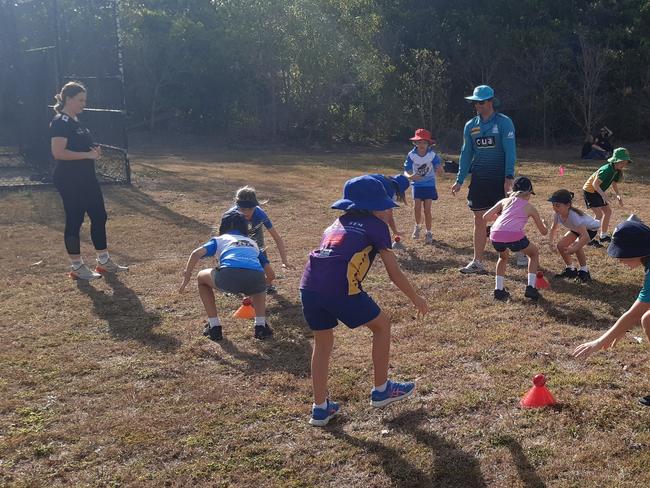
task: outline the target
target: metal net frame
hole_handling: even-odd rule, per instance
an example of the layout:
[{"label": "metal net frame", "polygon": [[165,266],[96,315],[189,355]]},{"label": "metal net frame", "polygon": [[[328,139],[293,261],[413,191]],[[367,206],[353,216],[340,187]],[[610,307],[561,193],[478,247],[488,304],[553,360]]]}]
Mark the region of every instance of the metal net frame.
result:
[{"label": "metal net frame", "polygon": [[96,161],[97,175],[100,182],[130,184],[131,178],[126,127],[126,108],[118,7],[118,0],[0,0],[0,123],[0,188],[18,188],[27,186],[51,184],[54,165],[50,150],[49,123],[54,114],[52,107],[55,95],[64,83],[74,80],[83,83],[88,91],[88,106],[79,117],[82,124],[90,129],[94,139],[102,148],[102,158]]}]

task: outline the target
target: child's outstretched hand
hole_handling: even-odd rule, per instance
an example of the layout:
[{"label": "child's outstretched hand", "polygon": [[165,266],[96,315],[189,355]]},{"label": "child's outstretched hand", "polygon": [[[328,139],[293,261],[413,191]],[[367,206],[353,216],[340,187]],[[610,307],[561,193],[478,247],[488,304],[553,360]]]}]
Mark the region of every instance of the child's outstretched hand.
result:
[{"label": "child's outstretched hand", "polygon": [[414,300],[414,304],[418,312],[418,316],[423,316],[427,314],[428,312],[428,305],[425,299],[418,295]]},{"label": "child's outstretched hand", "polygon": [[191,277],[191,272],[187,272],[187,271],[183,273],[183,281],[179,288],[178,292],[181,293],[182,293],[189,282]]},{"label": "child's outstretched hand", "polygon": [[581,344],[575,348],[572,355],[577,358],[586,358],[603,347],[599,340],[594,340],[592,341]]}]

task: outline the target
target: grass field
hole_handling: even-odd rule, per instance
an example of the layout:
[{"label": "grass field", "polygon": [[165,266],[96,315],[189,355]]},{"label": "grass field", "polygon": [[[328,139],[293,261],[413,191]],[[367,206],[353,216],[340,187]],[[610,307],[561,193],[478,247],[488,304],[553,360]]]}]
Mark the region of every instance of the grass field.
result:
[{"label": "grass field", "polygon": [[[416,396],[382,410],[370,407],[371,369],[369,331],[337,328],[330,383],[331,397],[341,402],[344,414],[323,430],[306,424],[312,399],[309,372],[311,337],[302,318],[297,286],[307,256],[338,212],[329,209],[347,178],[368,172],[397,173],[406,151],[341,154],[271,153],[156,147],[133,152],[134,186],[104,188],[109,216],[109,244],[117,261],[131,265],[130,273],[83,285],[67,279],[63,239],[63,209],[54,189],[0,193],[0,365],[0,486],[73,486],[484,487],[640,487],[650,483],[650,410],[638,404],[635,397],[650,393],[648,343],[636,327],[616,349],[579,362],[569,355],[576,344],[599,335],[636,299],[643,273],[620,266],[601,249],[587,248],[594,281],[590,286],[554,281],[537,306],[524,300],[525,271],[510,265],[506,281],[514,296],[509,304],[492,302],[493,275],[462,276],[457,271],[471,256],[471,216],[463,194],[451,197],[452,175],[445,175],[439,183],[440,200],[434,203],[434,246],[406,239],[398,260],[413,283],[429,301],[430,315],[418,320],[409,302],[390,282],[379,259],[363,285],[393,320],[392,378],[417,380]],[[252,324],[229,318],[239,299],[217,296],[226,339],[218,345],[201,336],[204,313],[194,286],[179,296],[180,274],[189,252],[209,236],[219,214],[229,207],[236,187],[252,183],[288,248],[292,268],[284,271],[269,235],[270,258],[277,265],[279,294],[268,299],[268,316],[276,337],[264,343],[252,338]],[[576,192],[597,164],[562,159],[563,151],[520,150],[520,173],[532,177],[537,194],[532,200],[548,222],[552,211],[546,197],[561,186]],[[632,147],[635,162],[622,186],[626,207],[614,209],[614,224],[633,211],[650,222],[649,190],[648,147]],[[536,372],[547,373],[549,387],[560,403],[556,408],[528,411],[516,406]],[[548,276],[562,269],[560,257],[542,245],[541,265]],[[411,235],[412,207],[396,210],[397,224]],[[86,222],[81,233],[86,260],[94,258]],[[528,236],[541,245],[542,238],[530,224]],[[496,254],[490,249],[486,261],[492,271]]]}]

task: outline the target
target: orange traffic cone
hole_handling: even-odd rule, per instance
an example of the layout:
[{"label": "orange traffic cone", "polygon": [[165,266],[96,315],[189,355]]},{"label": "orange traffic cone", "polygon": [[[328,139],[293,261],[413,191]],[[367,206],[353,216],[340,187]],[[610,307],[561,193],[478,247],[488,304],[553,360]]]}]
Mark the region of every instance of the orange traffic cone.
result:
[{"label": "orange traffic cone", "polygon": [[242,304],[233,314],[233,317],[237,318],[246,319],[255,318],[255,310],[253,306],[252,307],[252,302],[250,298],[247,297],[243,299]]},{"label": "orange traffic cone", "polygon": [[542,271],[538,271],[536,277],[535,283],[535,287],[538,289],[546,289],[550,287],[550,284],[548,280],[544,277],[544,273]]},{"label": "orange traffic cone", "polygon": [[545,385],[546,379],[543,374],[536,374],[533,379],[533,386],[520,401],[520,406],[526,408],[539,408],[556,404],[556,400]]}]

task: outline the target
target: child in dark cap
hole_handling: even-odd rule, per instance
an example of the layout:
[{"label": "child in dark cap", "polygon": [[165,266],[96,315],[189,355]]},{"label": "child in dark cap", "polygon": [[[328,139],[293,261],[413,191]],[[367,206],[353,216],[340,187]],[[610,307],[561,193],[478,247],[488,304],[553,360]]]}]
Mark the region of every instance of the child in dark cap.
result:
[{"label": "child in dark cap", "polygon": [[402,272],[391,248],[391,240],[387,222],[391,209],[397,206],[387,194],[382,184],[372,176],[364,175],[347,181],[344,188],[344,197],[332,204],[332,208],[345,211],[324,232],[319,248],[311,252],[303,273],[300,288],[304,318],[315,335],[311,365],[314,402],[309,423],[314,426],[323,426],[339,413],[339,405],[329,399],[327,387],[329,363],[334,341],[333,330],[340,321],[353,330],[365,325],[372,333],[372,356],[374,371],[374,385],[370,397],[372,406],[381,407],[406,398],[413,393],[416,385],[412,382],[394,382],[388,379],[389,356],[391,337],[391,326],[389,318],[363,289],[362,284],[376,256],[380,256],[391,280],[412,302],[420,315],[428,312],[427,302],[416,292]]},{"label": "child in dark cap", "polygon": [[[645,271],[643,286],[636,300],[632,305],[616,322],[613,326],[597,339],[577,346],[573,353],[575,357],[585,358],[600,349],[607,349],[614,346],[624,335],[627,331],[637,324],[641,323],[646,335],[650,341],[650,227],[633,217],[619,224],[612,235],[612,240],[607,251],[609,255],[616,258],[624,264],[631,268],[644,267]],[[638,400],[645,406],[650,406],[650,394]]]}]

